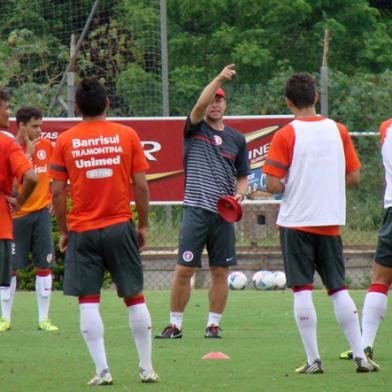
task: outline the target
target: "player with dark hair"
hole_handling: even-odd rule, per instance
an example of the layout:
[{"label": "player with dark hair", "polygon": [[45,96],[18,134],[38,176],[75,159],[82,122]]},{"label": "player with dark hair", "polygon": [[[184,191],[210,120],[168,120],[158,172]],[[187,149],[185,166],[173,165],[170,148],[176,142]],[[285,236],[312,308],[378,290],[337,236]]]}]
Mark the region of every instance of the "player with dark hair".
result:
[{"label": "player with dark hair", "polygon": [[224,68],[204,89],[185,124],[184,139],[185,195],[182,222],[180,230],[180,240],[177,264],[171,290],[170,315],[170,324],[156,338],[173,339],[182,338],[182,324],[184,311],[190,297],[191,286],[190,281],[197,268],[201,267],[202,250],[207,247],[212,282],[209,292],[209,312],[204,337],[209,338],[221,338],[219,332],[221,319],[228,296],[228,278],[229,267],[236,264],[234,224],[222,219],[217,210],[217,202],[222,196],[232,195],[238,202],[242,201],[247,190],[249,169],[247,148],[245,138],[241,133],[224,124],[223,117],[227,107],[226,94],[221,87],[225,81],[231,80],[236,74],[233,64]]},{"label": "player with dark hair", "polygon": [[11,329],[11,313],[17,282],[16,270],[25,268],[29,260],[29,255],[32,251],[32,257],[35,268],[35,285],[38,309],[38,329],[45,331],[57,331],[58,327],[52,324],[48,317],[52,286],[52,275],[51,270],[54,259],[51,218],[49,210],[51,206],[51,200],[49,183],[48,168],[53,149],[50,140],[41,138],[42,114],[41,110],[33,106],[25,106],[16,111],[17,134],[15,139],[25,152],[26,156],[32,163],[38,178],[38,183],[33,193],[21,209],[13,214],[13,247],[12,264],[13,270],[11,284],[8,290],[3,290],[1,295],[2,320],[0,324],[0,331],[5,331]]},{"label": "player with dark hair", "polygon": [[[37,177],[30,163],[18,144],[9,135],[0,132],[0,223],[0,290],[2,293],[9,288],[11,281],[11,240],[13,239],[11,210],[15,211],[19,210],[33,192],[37,182]],[[9,118],[11,113],[8,96],[0,89],[0,128],[9,128]],[[13,181],[15,177],[21,185],[20,191],[18,195],[13,195]]]},{"label": "player with dark hair", "polygon": [[345,186],[358,186],[360,179],[359,169],[360,164],[347,129],[342,125],[330,119],[316,115],[315,108],[318,96],[314,79],[307,72],[291,75],[285,85],[285,98],[288,107],[296,117],[293,121],[275,133],[263,171],[267,176],[267,191],[271,193],[284,193],[277,221],[279,226],[282,251],[288,286],[292,289],[294,297],[294,315],[307,357],[307,362],[296,370],[297,373],[308,374],[323,373],[323,367],[318,349],[316,328],[317,317],[312,298],[313,282],[315,271],[319,273],[332,301],[336,318],[354,353],[357,372],[366,372],[378,370],[378,366],[366,358],[362,346],[357,309],[345,285],[345,271],[342,245],[339,226],[345,224],[346,214]]},{"label": "player with dark hair", "polygon": [[[80,308],[80,324],[81,332],[96,368],[96,374],[87,384],[95,386],[112,384],[104,343],[104,329],[99,310],[100,294],[105,270],[109,271],[116,286],[118,295],[123,298],[129,314],[129,325],[133,333],[139,358],[139,376],[143,383],[155,383],[160,379],[153,369],[151,359],[151,318],[143,296],[143,272],[139,251],[146,247],[148,220],[148,190],[145,172],[148,166],[138,135],[129,127],[107,121],[106,116],[109,104],[105,89],[95,78],[85,78],[79,83],[76,93],[76,106],[84,121],[60,135],[57,141],[50,167],[50,174],[54,180],[53,187],[53,205],[60,235],[59,246],[61,251],[66,251],[64,285],[64,295],[78,296]],[[138,223],[135,231],[130,208],[132,184],[138,217]],[[69,179],[72,205],[67,218],[66,185]]]}]

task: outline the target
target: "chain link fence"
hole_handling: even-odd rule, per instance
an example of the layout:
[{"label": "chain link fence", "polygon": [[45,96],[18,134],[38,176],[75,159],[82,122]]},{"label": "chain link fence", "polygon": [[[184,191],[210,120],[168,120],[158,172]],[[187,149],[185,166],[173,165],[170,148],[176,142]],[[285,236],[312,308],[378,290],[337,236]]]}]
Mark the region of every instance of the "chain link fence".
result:
[{"label": "chain link fence", "polygon": [[[379,140],[376,133],[353,133],[353,141],[361,162],[361,185],[357,188],[347,189],[347,216],[346,225],[342,228],[341,233],[345,250],[357,252],[355,258],[348,260],[349,267],[352,271],[349,278],[356,287],[366,287],[369,281],[369,263],[376,246],[378,229],[382,222],[384,213],[383,205],[384,175],[381,159]],[[235,224],[239,267],[247,276],[250,281],[253,273],[259,269],[283,270],[279,242],[279,233],[276,224],[276,220],[279,209],[279,203],[266,202],[262,200],[248,200],[243,203],[243,218]],[[143,255],[146,289],[169,289],[177,257],[179,228],[181,220],[182,205],[152,205],[150,211],[149,250]],[[208,287],[210,282],[210,275],[208,269],[207,255],[203,254],[203,268],[197,272],[195,279],[195,287]],[[265,196],[261,194],[255,198]]]}]

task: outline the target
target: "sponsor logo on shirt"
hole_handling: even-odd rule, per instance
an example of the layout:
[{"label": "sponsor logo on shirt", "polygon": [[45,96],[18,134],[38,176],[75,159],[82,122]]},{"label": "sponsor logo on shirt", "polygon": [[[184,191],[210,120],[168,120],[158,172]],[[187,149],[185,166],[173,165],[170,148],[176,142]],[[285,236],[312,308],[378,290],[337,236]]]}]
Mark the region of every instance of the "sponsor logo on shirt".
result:
[{"label": "sponsor logo on shirt", "polygon": [[[124,151],[120,145],[120,138],[118,134],[108,137],[101,136],[88,139],[80,139],[78,138],[72,139],[72,145],[73,149],[71,153],[74,158],[76,158],[74,162],[77,169],[79,169],[103,166],[112,166],[121,164],[121,153]],[[97,170],[91,170],[86,173],[87,178],[93,179],[96,178],[105,178],[113,175],[112,169],[108,168]],[[118,154],[115,156],[107,157],[108,154]],[[100,158],[99,155],[107,155],[104,157]]]},{"label": "sponsor logo on shirt", "polygon": [[46,158],[46,154],[45,150],[39,150],[38,149],[37,154],[38,159],[43,160],[47,159]]},{"label": "sponsor logo on shirt", "polygon": [[98,169],[88,170],[86,173],[86,177],[90,179],[106,178],[114,176],[113,175],[113,170],[109,168],[100,168],[102,169]]},{"label": "sponsor logo on shirt", "polygon": [[44,173],[48,172],[47,171],[47,166],[46,164],[42,166],[34,165],[34,169],[37,174]]},{"label": "sponsor logo on shirt", "polygon": [[216,135],[214,135],[214,137],[216,145],[218,145],[218,146],[222,144],[222,138],[220,136]]}]

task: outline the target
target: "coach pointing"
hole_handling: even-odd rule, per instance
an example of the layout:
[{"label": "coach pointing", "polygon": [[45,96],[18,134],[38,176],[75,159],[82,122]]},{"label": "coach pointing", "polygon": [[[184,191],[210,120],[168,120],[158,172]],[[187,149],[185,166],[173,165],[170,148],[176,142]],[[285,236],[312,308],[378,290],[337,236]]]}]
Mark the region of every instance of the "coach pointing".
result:
[{"label": "coach pointing", "polygon": [[222,196],[230,195],[240,202],[244,197],[248,186],[247,176],[249,172],[248,159],[245,137],[239,132],[224,124],[223,117],[227,107],[226,95],[221,87],[224,82],[232,80],[236,76],[235,66],[232,64],[227,66],[205,87],[185,124],[184,133],[184,152],[185,190],[183,214],[180,234],[178,259],[171,291],[170,324],[155,338],[182,338],[182,329],[183,313],[190,296],[190,281],[196,269],[201,267],[201,256],[205,245],[207,249],[212,280],[209,292],[209,310],[207,326],[204,334],[205,338],[220,338],[219,325],[226,302],[228,293],[227,279],[229,266],[236,264],[234,225],[220,218],[217,209],[217,202]]}]

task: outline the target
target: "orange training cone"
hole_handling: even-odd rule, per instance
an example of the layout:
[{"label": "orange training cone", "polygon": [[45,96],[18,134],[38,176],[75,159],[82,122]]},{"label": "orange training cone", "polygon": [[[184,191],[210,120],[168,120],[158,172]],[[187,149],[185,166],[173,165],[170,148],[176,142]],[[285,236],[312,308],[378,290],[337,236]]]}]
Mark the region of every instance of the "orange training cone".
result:
[{"label": "orange training cone", "polygon": [[229,359],[231,358],[227,355],[221,352],[211,352],[206,354],[201,358],[204,359],[208,360],[225,359]]}]

